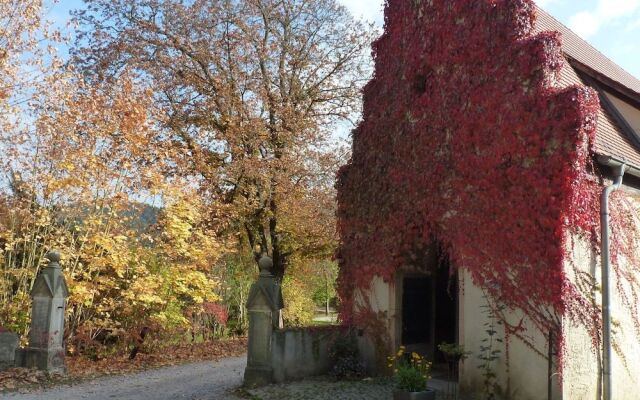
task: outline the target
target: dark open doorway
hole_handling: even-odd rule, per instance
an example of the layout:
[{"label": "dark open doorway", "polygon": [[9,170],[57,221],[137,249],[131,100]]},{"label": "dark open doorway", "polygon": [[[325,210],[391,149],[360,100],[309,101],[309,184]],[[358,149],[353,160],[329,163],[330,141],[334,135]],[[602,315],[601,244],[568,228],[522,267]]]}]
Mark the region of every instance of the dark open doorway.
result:
[{"label": "dark open doorway", "polygon": [[458,295],[457,276],[450,276],[448,266],[442,265],[427,275],[406,275],[403,280],[402,305],[402,342],[411,351],[416,351],[426,356],[437,364],[445,361],[443,356],[437,349],[437,345],[443,342],[452,343],[457,343],[458,317],[457,307]]},{"label": "dark open doorway", "polygon": [[433,286],[433,281],[431,277],[406,277],[403,282],[402,315],[402,343],[406,345],[419,344],[431,341],[433,318],[433,296],[431,295]]}]

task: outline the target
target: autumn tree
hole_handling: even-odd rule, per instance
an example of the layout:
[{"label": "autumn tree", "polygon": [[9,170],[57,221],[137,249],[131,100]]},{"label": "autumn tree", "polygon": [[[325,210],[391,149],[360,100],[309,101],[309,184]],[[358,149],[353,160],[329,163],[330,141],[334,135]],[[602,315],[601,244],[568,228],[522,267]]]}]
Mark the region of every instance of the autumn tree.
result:
[{"label": "autumn tree", "polygon": [[219,230],[232,234],[242,233],[240,239],[247,242],[256,261],[263,252],[273,256],[275,273],[281,277],[289,260],[296,254],[330,254],[335,243],[333,179],[338,160],[330,149],[337,123],[351,118],[358,113],[361,87],[368,77],[368,51],[374,30],[357,21],[335,0],[195,0],[191,1],[103,0],[85,0],[88,8],[74,13],[80,29],[73,60],[91,80],[118,80],[123,71],[133,71],[139,81],[146,82],[154,91],[155,104],[166,116],[159,124],[165,133],[159,145],[172,151],[174,174],[192,177],[211,206],[211,219]]},{"label": "autumn tree", "polygon": [[4,156],[0,160],[0,304],[0,327],[26,336],[30,325],[31,287],[40,270],[46,263],[44,253],[57,248],[63,255],[62,265],[70,290],[65,326],[70,348],[81,341],[86,345],[125,343],[145,327],[154,327],[154,334],[170,336],[189,326],[187,310],[218,300],[219,282],[213,271],[224,245],[206,224],[210,208],[187,179],[166,176],[172,166],[172,149],[156,145],[164,133],[158,126],[164,118],[153,104],[155,94],[123,70],[115,80],[87,80],[55,54],[54,44],[63,36],[51,30],[40,0],[0,1],[0,150]]},{"label": "autumn tree", "polygon": [[28,72],[19,70],[26,63],[20,59],[25,52],[33,51],[36,45],[36,33],[42,21],[42,0],[0,0],[0,101],[7,101],[16,94],[16,90],[24,83],[24,75]]},{"label": "autumn tree", "polygon": [[[13,143],[14,188],[0,197],[0,301],[7,306],[0,309],[0,324],[23,334],[28,330],[29,291],[43,263],[44,252],[55,247],[63,254],[63,267],[70,291],[66,322],[67,334],[73,343],[124,342],[145,327],[153,327],[156,334],[169,333],[188,327],[185,311],[206,301],[218,301],[218,282],[212,271],[221,252],[221,244],[202,222],[207,210],[188,182],[164,180],[162,154],[154,152],[153,142],[157,133],[150,119],[151,92],[137,86],[124,74],[117,83],[87,85],[72,72],[61,70],[44,79],[49,91],[39,91],[31,100],[35,116],[33,131],[24,139]],[[146,210],[156,210],[154,215],[145,222],[142,217]]]},{"label": "autumn tree", "polygon": [[[28,314],[22,306],[27,300],[32,278],[37,271],[27,268],[38,262],[38,256],[27,242],[40,239],[38,232],[44,229],[47,222],[46,216],[30,208],[34,194],[20,179],[16,169],[23,160],[19,153],[24,153],[31,128],[24,125],[24,120],[31,116],[30,100],[34,92],[34,83],[41,75],[45,64],[42,57],[44,50],[39,45],[38,39],[49,35],[43,19],[42,0],[0,0],[0,154],[0,189],[0,258],[4,260],[0,277],[0,302],[4,305],[0,311],[0,326],[24,326],[28,319]],[[17,247],[23,248],[19,255],[12,251]],[[24,219],[29,219],[29,223],[23,225]],[[12,267],[18,265],[18,270]],[[23,229],[27,224],[29,228]]]},{"label": "autumn tree", "polygon": [[42,0],[0,0],[0,148],[3,155],[0,163],[6,166],[13,155],[5,144],[11,136],[20,135],[21,121],[20,117],[23,112],[28,101],[32,82],[37,79],[42,70],[43,63],[42,54],[45,50],[38,46],[38,39],[50,35],[44,25]]}]

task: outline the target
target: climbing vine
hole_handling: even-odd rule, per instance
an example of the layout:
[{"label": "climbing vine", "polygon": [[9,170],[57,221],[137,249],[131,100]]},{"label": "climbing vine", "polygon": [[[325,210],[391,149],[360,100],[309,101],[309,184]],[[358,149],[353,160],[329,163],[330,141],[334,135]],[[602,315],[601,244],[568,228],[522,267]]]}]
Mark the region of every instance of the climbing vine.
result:
[{"label": "climbing vine", "polygon": [[[558,329],[563,315],[585,326],[598,344],[599,311],[596,303],[567,276],[566,266],[571,246],[568,240],[576,234],[587,238],[595,249],[598,245],[600,179],[592,166],[590,148],[594,138],[599,104],[595,90],[581,86],[561,88],[555,83],[564,64],[558,32],[532,33],[536,10],[531,0],[388,0],[385,12],[385,31],[374,44],[375,74],[364,90],[363,120],[353,132],[353,159],[338,172],[338,227],[341,239],[338,255],[340,264],[339,289],[342,300],[342,320],[352,323],[354,291],[368,288],[372,278],[379,275],[389,283],[398,267],[412,263],[418,253],[436,241],[450,258],[452,267],[466,270],[475,283],[506,310],[521,310],[543,334]],[[522,322],[505,324],[506,333],[518,336],[524,329]],[[624,250],[624,245],[614,245],[613,256]],[[637,303],[635,295],[628,291],[628,304]],[[614,223],[627,217],[614,216]]]}]

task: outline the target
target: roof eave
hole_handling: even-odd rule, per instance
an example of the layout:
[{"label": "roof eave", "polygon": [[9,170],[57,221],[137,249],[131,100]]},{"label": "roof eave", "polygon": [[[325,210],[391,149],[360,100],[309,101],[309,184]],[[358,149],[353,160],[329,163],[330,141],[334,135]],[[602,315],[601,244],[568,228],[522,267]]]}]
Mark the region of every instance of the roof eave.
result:
[{"label": "roof eave", "polygon": [[591,78],[608,87],[628,98],[633,102],[640,105],[640,93],[639,93],[616,81],[604,74],[599,72],[575,59],[565,52],[564,54],[567,60],[571,65],[573,67],[580,72],[587,75]]},{"label": "roof eave", "polygon": [[640,166],[635,165],[630,163],[623,159],[608,155],[597,155],[596,159],[599,164],[605,166],[612,168],[620,167],[622,165],[626,165],[626,173],[634,176],[640,179]]}]

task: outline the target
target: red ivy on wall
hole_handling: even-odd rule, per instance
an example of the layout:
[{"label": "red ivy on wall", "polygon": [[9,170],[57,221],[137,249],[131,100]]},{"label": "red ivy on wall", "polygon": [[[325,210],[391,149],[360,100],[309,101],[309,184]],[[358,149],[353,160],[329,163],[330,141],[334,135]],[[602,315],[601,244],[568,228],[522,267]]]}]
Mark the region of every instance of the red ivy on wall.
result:
[{"label": "red ivy on wall", "polygon": [[388,0],[385,12],[385,32],[374,45],[375,75],[364,90],[363,121],[353,133],[353,159],[340,170],[338,180],[338,229],[341,236],[339,290],[343,300],[341,312],[345,322],[352,322],[354,289],[367,288],[375,275],[390,281],[398,267],[407,264],[413,251],[437,242],[447,254],[453,267],[468,270],[473,280],[495,300],[510,309],[523,310],[543,332],[558,327],[557,315],[568,315],[589,327],[596,336],[597,312],[591,301],[568,279],[565,269],[568,230],[583,232],[593,238],[598,228],[599,185],[588,172],[590,159],[589,146],[595,133],[598,98],[594,90],[584,87],[556,88],[553,83],[564,63],[558,33],[531,34],[536,10],[531,0]]}]

